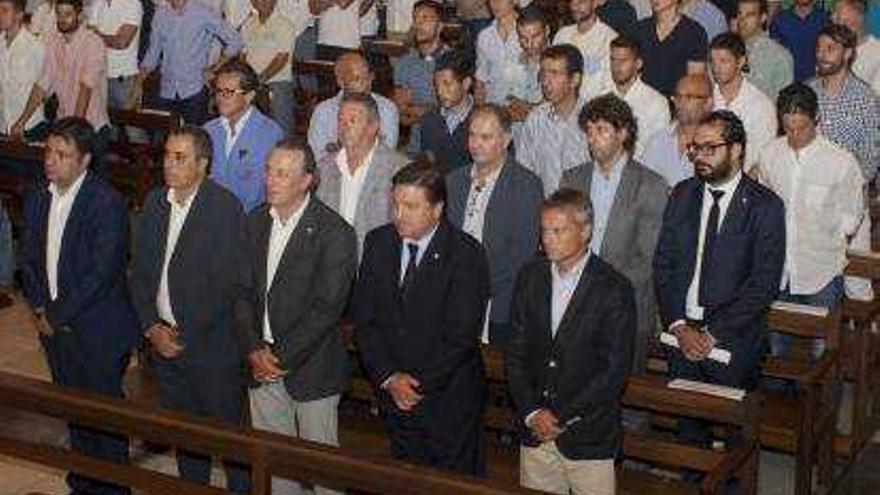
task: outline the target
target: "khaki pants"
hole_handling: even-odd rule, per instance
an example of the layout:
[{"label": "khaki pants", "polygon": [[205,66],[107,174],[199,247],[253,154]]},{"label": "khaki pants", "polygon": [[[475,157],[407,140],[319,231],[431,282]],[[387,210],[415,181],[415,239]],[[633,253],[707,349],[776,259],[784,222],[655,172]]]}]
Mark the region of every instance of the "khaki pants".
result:
[{"label": "khaki pants", "polygon": [[520,482],[523,487],[564,495],[615,495],[616,489],[614,459],[584,460],[569,460],[559,451],[554,442],[548,441],[534,448],[520,447]]}]

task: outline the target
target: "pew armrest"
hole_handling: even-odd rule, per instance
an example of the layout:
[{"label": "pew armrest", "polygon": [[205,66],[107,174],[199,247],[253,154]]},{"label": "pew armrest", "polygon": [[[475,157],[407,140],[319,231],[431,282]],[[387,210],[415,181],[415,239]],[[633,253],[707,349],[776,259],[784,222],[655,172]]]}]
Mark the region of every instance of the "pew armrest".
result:
[{"label": "pew armrest", "polygon": [[744,444],[737,447],[717,462],[706,474],[700,484],[700,491],[701,495],[711,495],[719,493],[724,483],[733,477],[737,471],[743,467],[750,459],[753,455],[757,455],[757,442],[754,440],[749,440]]}]

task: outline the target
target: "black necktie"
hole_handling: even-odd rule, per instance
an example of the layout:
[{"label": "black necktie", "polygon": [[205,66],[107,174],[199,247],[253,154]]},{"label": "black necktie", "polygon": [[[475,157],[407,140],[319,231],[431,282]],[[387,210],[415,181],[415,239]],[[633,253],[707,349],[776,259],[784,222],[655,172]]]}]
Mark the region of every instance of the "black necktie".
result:
[{"label": "black necktie", "polygon": [[713,201],[706,226],[701,262],[700,281],[698,299],[699,306],[705,306],[708,299],[708,275],[710,271],[710,263],[717,235],[720,212],[719,201],[724,194],[723,190],[715,190],[709,189]]},{"label": "black necktie", "polygon": [[401,289],[404,295],[410,290],[414,282],[417,266],[417,257],[419,249],[419,245],[414,243],[407,243],[406,246],[409,252],[409,257],[401,285]]}]

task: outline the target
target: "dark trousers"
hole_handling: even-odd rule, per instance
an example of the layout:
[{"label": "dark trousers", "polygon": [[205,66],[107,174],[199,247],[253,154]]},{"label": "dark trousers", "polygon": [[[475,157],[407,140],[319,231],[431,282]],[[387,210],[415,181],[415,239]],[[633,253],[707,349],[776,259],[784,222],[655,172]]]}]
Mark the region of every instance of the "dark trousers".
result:
[{"label": "dark trousers", "polygon": [[[211,366],[188,363],[186,356],[171,360],[154,355],[161,407],[168,409],[183,412],[196,416],[208,417],[238,426],[242,424],[244,390],[239,368],[235,365],[219,366]],[[209,485],[212,461],[209,455],[178,449],[177,454],[178,468],[181,478],[204,485]],[[245,466],[230,462],[224,462],[227,478],[227,490],[237,493],[246,493],[250,490],[249,473]]]},{"label": "dark trousers", "polygon": [[207,89],[204,86],[199,92],[191,96],[184,98],[174,98],[170,99],[162,98],[157,98],[155,106],[161,110],[177,113],[187,125],[202,126],[208,119],[208,105],[210,97]]},{"label": "dark trousers", "polygon": [[510,336],[510,323],[498,323],[490,321],[488,330],[489,338],[489,343],[494,347],[496,347],[501,350],[506,350]]},{"label": "dark trousers", "polygon": [[[103,350],[84,349],[79,338],[73,333],[58,330],[51,336],[41,335],[40,339],[46,354],[54,383],[71,388],[101,393],[116,397],[123,397],[122,378],[129,360],[129,354],[118,356],[108,357]],[[128,438],[71,423],[68,425],[70,446],[76,452],[96,458],[122,463],[128,463]],[[92,495],[126,495],[130,493],[129,488],[96,480],[71,472],[67,477],[67,482],[73,492]]]}]

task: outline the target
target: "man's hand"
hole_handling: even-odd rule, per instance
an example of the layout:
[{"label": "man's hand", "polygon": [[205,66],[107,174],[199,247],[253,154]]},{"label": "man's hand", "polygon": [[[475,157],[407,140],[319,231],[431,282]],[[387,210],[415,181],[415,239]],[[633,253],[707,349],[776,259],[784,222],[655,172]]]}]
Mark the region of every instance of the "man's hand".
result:
[{"label": "man's hand", "polygon": [[179,341],[178,334],[176,330],[163,324],[155,324],[147,331],[146,335],[153,349],[162,357],[166,359],[173,359],[177,357],[182,353],[184,349],[183,345]]},{"label": "man's hand", "polygon": [[35,327],[40,334],[48,337],[53,335],[54,331],[52,327],[49,323],[46,317],[45,313],[39,312],[41,313],[33,313],[33,320]]},{"label": "man's hand", "polygon": [[507,96],[507,108],[511,118],[515,122],[523,122],[527,119],[528,115],[533,107],[531,103],[513,96]]},{"label": "man's hand", "polygon": [[715,346],[715,339],[709,334],[686,324],[675,328],[674,331],[678,339],[680,349],[687,359],[691,361],[700,361],[704,360]]},{"label": "man's hand", "polygon": [[395,373],[389,380],[387,384],[386,389],[391,395],[397,407],[403,411],[412,411],[424,397],[417,391],[421,384],[413,377],[407,373]]},{"label": "man's hand", "polygon": [[17,140],[22,140],[23,138],[25,127],[25,123],[20,120],[17,121],[10,127],[8,135],[10,139]]},{"label": "man's hand", "polygon": [[267,348],[263,348],[250,353],[248,358],[254,378],[262,383],[267,383],[276,381],[282,378],[287,372],[280,367],[280,360]]},{"label": "man's hand", "polygon": [[539,409],[530,419],[527,425],[533,433],[540,441],[544,442],[553,440],[564,431],[559,425],[558,420],[554,414],[549,409]]}]

